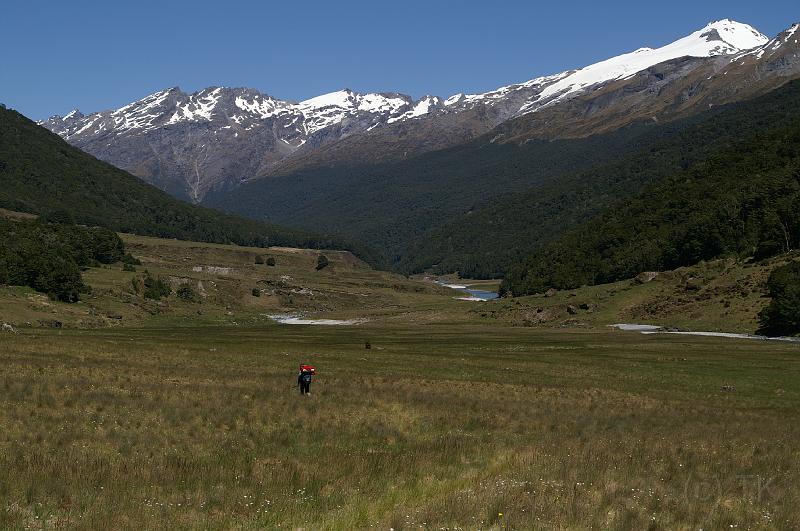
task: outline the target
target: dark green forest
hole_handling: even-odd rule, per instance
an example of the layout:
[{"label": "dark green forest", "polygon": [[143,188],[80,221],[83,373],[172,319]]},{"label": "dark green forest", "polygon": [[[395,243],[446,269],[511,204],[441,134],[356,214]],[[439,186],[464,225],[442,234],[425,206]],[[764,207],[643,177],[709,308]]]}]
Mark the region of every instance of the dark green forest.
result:
[{"label": "dark green forest", "polygon": [[184,203],[130,175],[71,146],[59,137],[12,110],[0,108],[0,208],[42,215],[55,211],[67,212],[76,222],[90,226],[102,226],[120,232],[216,243],[231,243],[249,246],[264,246],[277,245],[316,248],[337,248],[351,250],[366,260],[377,263],[379,258],[366,247],[343,240],[319,236],[306,231],[289,229],[259,222]]},{"label": "dark green forest", "polygon": [[406,161],[365,166],[339,166],[309,170],[282,176],[272,176],[251,182],[231,191],[213,193],[204,201],[208,206],[262,220],[315,231],[323,231],[375,246],[391,264],[404,260],[410,246],[415,242],[429,237],[432,229],[479,210],[497,195],[521,193],[535,186],[638,150],[643,145],[649,145],[652,126],[641,124],[605,135],[579,140],[533,141],[522,146],[494,144],[486,138],[456,147],[422,155]]},{"label": "dark green forest", "polygon": [[226,195],[209,198],[210,204],[256,218],[313,229],[321,228],[374,245],[397,270],[406,274],[429,270],[438,273],[459,272],[467,278],[498,278],[565,233],[647,187],[693,167],[726,150],[749,135],[775,130],[800,120],[800,83],[795,82],[758,99],[717,107],[695,116],[666,124],[640,123],[609,133],[581,139],[529,142],[523,145],[497,145],[487,136],[465,145],[416,157],[402,162],[372,166],[323,168],[254,182]]},{"label": "dark green forest", "polygon": [[[510,194],[492,201],[487,207],[454,220],[412,245],[399,264],[401,271],[416,272],[438,264],[433,271],[445,273],[458,270],[466,277],[489,278],[502,276],[516,264],[537,253],[549,242],[606,210],[621,208],[620,201],[664,180],[679,175],[691,168],[698,177],[709,169],[701,164],[710,159],[720,161],[740,159],[734,152],[750,138],[755,142],[774,131],[779,139],[786,128],[800,122],[800,83],[795,82],[760,98],[722,107],[686,120],[656,128],[640,139],[641,149],[616,161],[571,174],[558,176],[521,194]],[[792,139],[782,139],[785,150],[793,151]],[[684,193],[693,194],[693,189],[687,188]]]},{"label": "dark green forest", "polygon": [[634,196],[611,205],[589,221],[568,232],[529,257],[522,265],[512,268],[504,287],[516,295],[539,292],[548,288],[569,288],[630,278],[643,271],[668,270],[710,259],[727,256],[764,258],[797,248],[800,243],[800,120],[792,124],[766,130],[740,129],[742,140],[700,162],[648,186]]},{"label": "dark green forest", "polygon": [[74,225],[51,223],[36,220],[30,221],[16,221],[0,219],[0,284],[28,286],[47,294],[53,299],[68,302],[76,302],[88,289],[81,277],[81,270],[92,265],[114,263],[125,258],[123,242],[115,232],[104,228],[92,228]]}]

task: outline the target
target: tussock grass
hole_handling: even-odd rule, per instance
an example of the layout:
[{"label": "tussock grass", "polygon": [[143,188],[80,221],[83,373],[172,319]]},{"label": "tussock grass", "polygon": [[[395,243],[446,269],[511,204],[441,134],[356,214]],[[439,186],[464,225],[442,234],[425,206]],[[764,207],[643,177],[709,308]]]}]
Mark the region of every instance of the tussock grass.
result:
[{"label": "tussock grass", "polygon": [[[463,324],[403,325],[375,324],[357,328],[265,327],[212,327],[171,329],[29,330],[0,338],[0,528],[131,529],[198,528],[217,529],[492,528],[717,529],[725,527],[777,529],[800,528],[799,439],[800,355],[797,346],[605,332],[537,331]],[[304,360],[320,369],[310,397],[302,398],[294,387],[295,367]],[[362,348],[367,337],[373,349]]]}]

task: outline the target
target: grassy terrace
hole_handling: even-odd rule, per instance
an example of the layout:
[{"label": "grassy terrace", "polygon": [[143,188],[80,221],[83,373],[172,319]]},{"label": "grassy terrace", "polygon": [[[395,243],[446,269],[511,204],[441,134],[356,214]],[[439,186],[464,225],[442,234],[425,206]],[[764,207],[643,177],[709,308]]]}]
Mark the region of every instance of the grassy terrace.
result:
[{"label": "grassy terrace", "polygon": [[[693,529],[748,528],[787,529],[800,527],[800,464],[797,441],[800,436],[800,352],[796,345],[595,331],[553,331],[472,324],[393,324],[384,322],[355,327],[308,327],[280,326],[65,330],[31,329],[1,336],[0,363],[0,527],[112,529],[211,528],[399,529],[424,528],[540,528]],[[294,388],[294,369],[301,360],[316,364],[320,371],[309,398],[301,398]]]}]

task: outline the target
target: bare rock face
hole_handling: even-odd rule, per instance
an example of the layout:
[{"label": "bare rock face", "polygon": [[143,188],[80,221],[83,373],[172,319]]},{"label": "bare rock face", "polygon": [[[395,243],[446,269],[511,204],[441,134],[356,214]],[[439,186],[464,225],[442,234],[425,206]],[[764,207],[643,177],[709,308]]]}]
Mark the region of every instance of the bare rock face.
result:
[{"label": "bare rock face", "polygon": [[587,136],[643,120],[668,121],[724,103],[762,94],[800,75],[797,25],[771,40],[745,24],[723,19],[659,49],[644,48],[584,68],[541,77],[481,94],[458,94],[446,99],[428,95],[417,100],[397,93],[360,94],[347,89],[300,102],[282,101],[253,89],[211,87],[189,95],[173,87],[117,109],[85,115],[76,110],[63,117],[55,116],[40,123],[76,146],[183,199],[200,202],[209,192],[233,188],[250,179],[298,171],[305,168],[345,164],[365,164],[403,159],[417,154],[460,144],[483,136],[486,142],[519,143],[530,140]]}]

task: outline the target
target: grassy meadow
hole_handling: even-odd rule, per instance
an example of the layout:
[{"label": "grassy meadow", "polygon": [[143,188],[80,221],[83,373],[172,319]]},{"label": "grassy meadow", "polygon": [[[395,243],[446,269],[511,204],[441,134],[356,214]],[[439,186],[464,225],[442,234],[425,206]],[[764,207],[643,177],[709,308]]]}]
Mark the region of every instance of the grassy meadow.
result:
[{"label": "grassy meadow", "polygon": [[[750,331],[764,299],[758,293],[771,266],[717,262],[664,274],[647,283],[627,282],[482,304],[455,300],[457,291],[371,269],[347,253],[325,252],[331,265],[317,272],[317,251],[247,248],[125,236],[126,246],[143,264],[130,272],[117,265],[90,268],[82,274],[92,290],[77,304],[58,303],[26,288],[0,286],[0,322],[12,324],[17,332],[0,331],[0,529],[732,529],[800,529],[800,345],[787,343],[630,333],[610,330],[606,325],[619,321],[690,324],[701,330]],[[197,298],[144,299],[131,285],[146,270],[177,288],[190,285]],[[292,326],[273,323],[270,314],[368,320],[359,326]],[[294,383],[299,362],[316,364],[319,372],[309,397],[301,397]],[[468,285],[491,290],[496,281],[467,281]],[[258,256],[275,258],[275,266],[258,263]]]},{"label": "grassy meadow", "polygon": [[[280,326],[25,331],[3,336],[0,372],[1,528],[130,529],[196,528],[217,529],[413,529],[529,529],[533,528],[688,529],[754,528],[781,529],[800,528],[800,422],[800,362],[797,345],[590,331],[555,331],[444,324],[419,325],[366,325],[359,327]],[[300,361],[312,362],[320,370],[310,397],[302,398],[294,387],[295,368]]]}]

